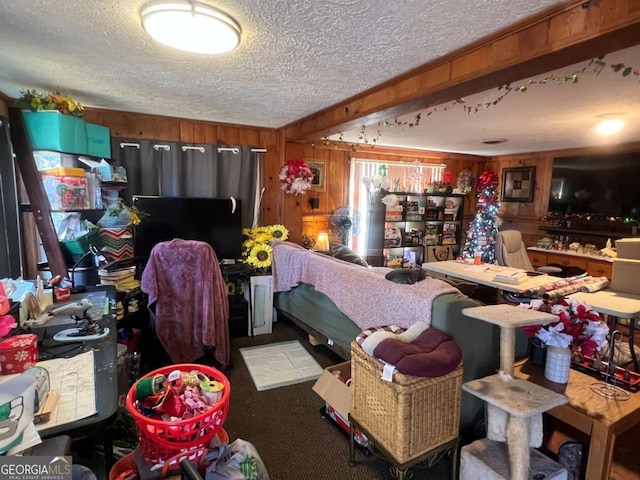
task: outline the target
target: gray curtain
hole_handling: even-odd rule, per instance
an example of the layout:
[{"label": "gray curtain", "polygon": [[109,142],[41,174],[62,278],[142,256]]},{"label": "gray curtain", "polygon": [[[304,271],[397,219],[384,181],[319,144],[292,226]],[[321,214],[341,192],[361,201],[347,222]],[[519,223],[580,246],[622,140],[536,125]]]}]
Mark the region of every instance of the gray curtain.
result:
[{"label": "gray curtain", "polygon": [[112,157],[116,164],[127,168],[128,188],[122,195],[129,203],[132,195],[154,195],[168,197],[184,197],[227,198],[231,196],[242,201],[242,227],[251,227],[255,202],[256,182],[258,178],[258,154],[249,146],[234,147],[235,151],[219,151],[219,148],[230,148],[222,145],[203,144],[191,145],[182,143],[112,137]]}]

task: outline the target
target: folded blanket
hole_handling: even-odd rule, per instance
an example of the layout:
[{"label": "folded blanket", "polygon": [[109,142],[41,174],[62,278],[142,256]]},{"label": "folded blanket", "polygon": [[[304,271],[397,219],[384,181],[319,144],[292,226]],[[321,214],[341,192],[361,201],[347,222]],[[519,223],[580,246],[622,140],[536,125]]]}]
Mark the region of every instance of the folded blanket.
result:
[{"label": "folded blanket", "polygon": [[396,325],[407,328],[419,320],[430,324],[433,298],[445,293],[456,292],[457,290],[441,280],[431,278],[412,284],[398,284],[384,278],[391,269],[382,267],[366,268],[307,250],[300,246],[289,242],[276,242],[273,248],[272,267],[274,292],[288,291],[301,283],[311,284],[318,291],[328,296],[340,310],[362,329],[386,325]]}]

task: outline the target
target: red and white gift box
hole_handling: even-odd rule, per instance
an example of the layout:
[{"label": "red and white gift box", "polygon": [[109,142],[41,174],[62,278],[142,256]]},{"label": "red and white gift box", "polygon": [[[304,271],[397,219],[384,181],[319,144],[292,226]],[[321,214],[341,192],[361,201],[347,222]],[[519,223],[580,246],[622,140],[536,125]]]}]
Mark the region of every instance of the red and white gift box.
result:
[{"label": "red and white gift box", "polygon": [[33,334],[23,334],[9,337],[0,342],[0,373],[5,375],[21,373],[36,365],[38,361],[37,336]]}]

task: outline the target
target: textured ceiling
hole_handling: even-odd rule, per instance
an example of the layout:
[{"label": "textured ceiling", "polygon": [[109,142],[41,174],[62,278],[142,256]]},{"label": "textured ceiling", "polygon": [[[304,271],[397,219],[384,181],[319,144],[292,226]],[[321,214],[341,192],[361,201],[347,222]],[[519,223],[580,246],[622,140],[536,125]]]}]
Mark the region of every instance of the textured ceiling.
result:
[{"label": "textured ceiling", "polygon": [[[452,102],[394,119],[388,119],[390,126],[375,123],[367,125],[364,131],[367,142],[379,145],[484,155],[485,156],[614,144],[640,141],[640,45],[608,54],[604,57],[605,67],[600,72],[590,60],[512,84],[513,86],[528,85],[527,91],[513,90],[497,104],[486,108],[482,107],[475,113],[467,113],[461,104]],[[625,128],[617,134],[609,136],[598,135],[594,129],[596,124],[609,114],[625,120]],[[493,102],[505,91],[494,89],[464,98],[466,106],[473,107]],[[364,139],[361,128],[330,137],[334,140],[341,139],[348,142],[362,143]],[[619,72],[614,72],[611,66],[620,63],[634,67],[635,73],[625,77]],[[485,145],[481,140],[507,138],[505,144]],[[578,72],[578,83],[563,80]],[[407,123],[414,123],[419,112],[421,116],[417,126],[408,127]],[[548,78],[545,84],[535,83]]]},{"label": "textured ceiling", "polygon": [[138,13],[145,0],[0,0],[0,92],[16,98],[22,89],[60,89],[87,106],[264,127],[280,127],[341,101],[560,2],[556,0],[334,0],[219,0],[211,3],[234,17],[243,28],[241,45],[235,51],[219,56],[202,56],[175,51],[151,41],[141,27]]}]

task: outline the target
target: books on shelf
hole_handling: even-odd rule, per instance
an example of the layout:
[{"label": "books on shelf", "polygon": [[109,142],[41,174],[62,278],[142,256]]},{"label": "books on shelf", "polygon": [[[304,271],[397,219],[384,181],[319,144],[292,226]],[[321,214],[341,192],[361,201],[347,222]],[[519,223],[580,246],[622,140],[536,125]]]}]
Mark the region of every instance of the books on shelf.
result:
[{"label": "books on shelf", "polygon": [[443,223],[442,239],[441,244],[446,245],[457,244],[456,237],[457,225],[454,223]]},{"label": "books on shelf", "polygon": [[439,229],[437,224],[426,224],[424,234],[423,241],[423,245],[428,246],[435,245],[439,245]]},{"label": "books on shelf", "polygon": [[98,273],[101,285],[111,285],[115,286],[116,290],[127,292],[130,292],[140,287],[140,281],[136,279],[135,280],[136,266],[131,266],[112,270],[100,269],[99,268]]},{"label": "books on shelf", "polygon": [[396,206],[390,206],[386,208],[385,221],[402,221],[403,213],[403,205],[398,205]]}]

